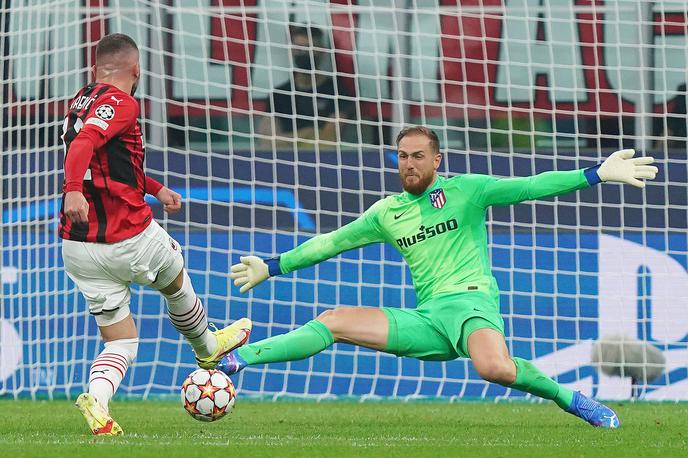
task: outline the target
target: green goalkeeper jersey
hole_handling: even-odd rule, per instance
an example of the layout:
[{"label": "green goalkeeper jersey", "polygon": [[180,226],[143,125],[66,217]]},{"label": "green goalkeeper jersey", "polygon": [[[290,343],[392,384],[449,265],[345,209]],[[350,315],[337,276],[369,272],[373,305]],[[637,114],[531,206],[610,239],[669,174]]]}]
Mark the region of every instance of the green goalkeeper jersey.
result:
[{"label": "green goalkeeper jersey", "polygon": [[509,205],[524,201],[560,195],[589,186],[584,170],[548,172],[530,177],[499,179],[485,175],[469,174],[446,178],[440,176],[421,196],[405,192],[379,200],[354,221],[332,232],[316,236],[279,257],[279,268],[283,274],[318,263],[345,251],[378,242],[387,242],[399,251],[409,265],[419,305],[433,296],[470,290],[480,290],[492,295],[498,292],[496,282],[491,272],[488,254],[486,223],[486,208],[492,205]]}]

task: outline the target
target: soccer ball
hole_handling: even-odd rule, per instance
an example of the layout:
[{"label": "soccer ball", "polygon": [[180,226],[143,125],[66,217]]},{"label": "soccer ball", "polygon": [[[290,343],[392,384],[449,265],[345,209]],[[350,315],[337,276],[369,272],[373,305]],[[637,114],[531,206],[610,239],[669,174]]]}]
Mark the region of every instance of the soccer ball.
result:
[{"label": "soccer ball", "polygon": [[218,420],[233,410],[236,394],[234,386],[230,378],[220,370],[212,370],[198,369],[190,374],[183,383],[181,391],[183,405],[186,411],[196,420],[209,422]]}]

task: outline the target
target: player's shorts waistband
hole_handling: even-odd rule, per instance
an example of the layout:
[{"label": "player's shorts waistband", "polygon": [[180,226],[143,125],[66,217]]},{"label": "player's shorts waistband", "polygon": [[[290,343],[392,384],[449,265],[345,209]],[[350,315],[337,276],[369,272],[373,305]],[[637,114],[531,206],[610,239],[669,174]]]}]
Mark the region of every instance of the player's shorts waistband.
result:
[{"label": "player's shorts waistband", "polygon": [[113,246],[118,245],[124,245],[128,244],[135,243],[140,239],[147,235],[151,236],[161,229],[161,226],[152,218],[148,223],[143,230],[129,238],[116,242],[112,243]]}]

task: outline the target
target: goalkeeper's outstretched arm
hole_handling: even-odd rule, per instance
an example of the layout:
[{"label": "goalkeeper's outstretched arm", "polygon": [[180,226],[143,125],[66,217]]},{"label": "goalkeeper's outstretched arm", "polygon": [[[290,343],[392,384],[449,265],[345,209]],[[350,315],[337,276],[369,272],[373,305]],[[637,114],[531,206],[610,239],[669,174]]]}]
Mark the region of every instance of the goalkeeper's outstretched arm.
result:
[{"label": "goalkeeper's outstretched arm", "polygon": [[635,151],[631,149],[617,151],[611,155],[602,163],[594,167],[582,170],[545,172],[531,177],[498,179],[494,178],[489,178],[482,189],[475,196],[476,201],[484,207],[492,205],[509,205],[529,200],[541,199],[561,195],[602,182],[610,182],[630,184],[640,188],[646,186],[642,179],[654,179],[658,171],[657,167],[651,165],[655,160],[651,157],[643,157],[633,158]]},{"label": "goalkeeper's outstretched arm", "polygon": [[375,204],[368,211],[352,222],[334,231],[314,237],[277,257],[265,261],[255,256],[245,256],[240,258],[241,262],[232,266],[230,276],[234,281],[235,286],[239,286],[241,294],[261,283],[270,277],[287,273],[322,262],[343,252],[377,242],[382,242],[383,238],[376,222]]}]

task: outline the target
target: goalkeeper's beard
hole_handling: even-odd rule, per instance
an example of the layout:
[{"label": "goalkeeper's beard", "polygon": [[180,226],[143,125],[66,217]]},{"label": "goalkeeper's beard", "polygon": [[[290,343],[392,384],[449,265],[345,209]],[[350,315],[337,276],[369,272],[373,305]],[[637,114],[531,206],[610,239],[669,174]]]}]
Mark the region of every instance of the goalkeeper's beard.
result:
[{"label": "goalkeeper's beard", "polygon": [[434,170],[424,175],[417,173],[412,174],[411,176],[418,178],[410,183],[407,181],[410,175],[401,175],[400,173],[400,178],[403,189],[411,194],[416,195],[420,195],[433,183],[434,179]]}]

